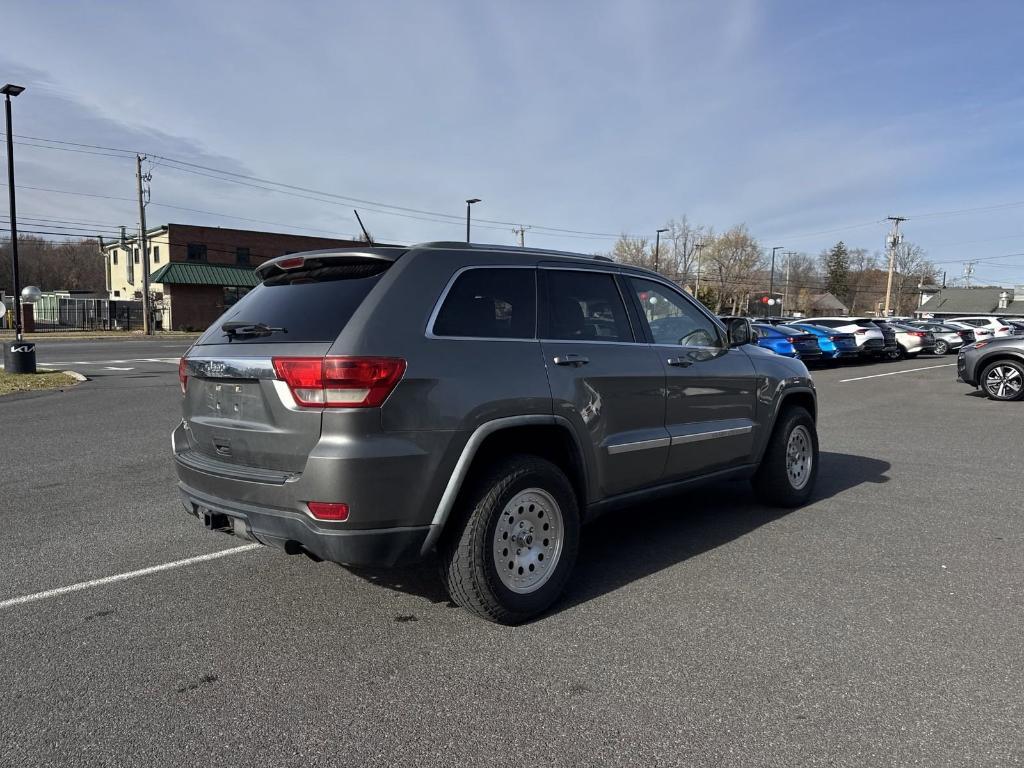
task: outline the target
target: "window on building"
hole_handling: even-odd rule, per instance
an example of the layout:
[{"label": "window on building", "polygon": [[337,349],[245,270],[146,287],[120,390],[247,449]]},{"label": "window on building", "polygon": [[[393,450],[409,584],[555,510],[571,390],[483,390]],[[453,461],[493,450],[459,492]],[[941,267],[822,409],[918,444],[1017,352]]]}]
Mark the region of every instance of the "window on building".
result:
[{"label": "window on building", "polygon": [[114,249],[111,253],[112,253],[112,264],[114,265],[118,265],[118,250]]},{"label": "window on building", "polygon": [[250,249],[247,247],[236,247],[236,263],[241,266],[249,266],[251,262],[250,257]]},{"label": "window on building", "polygon": [[140,255],[139,250],[138,248],[134,248],[134,263],[139,265],[140,261]]},{"label": "window on building", "polygon": [[119,290],[115,290],[113,293],[115,298],[120,297],[120,292]]},{"label": "window on building", "polygon": [[154,246],[152,250],[153,258],[153,263],[160,263],[160,250],[159,246]]},{"label": "window on building", "polygon": [[466,271],[457,279],[449,292],[433,326],[433,333],[438,336],[448,336],[482,338],[509,338],[532,339],[535,335],[536,302],[535,271],[531,269],[479,268]]},{"label": "window on building", "polygon": [[247,293],[248,293],[250,289],[246,287],[228,286],[223,287],[223,302],[225,308],[230,307],[233,305]]},{"label": "window on building", "polygon": [[207,246],[204,244],[191,243],[187,245],[187,261],[207,261]]}]

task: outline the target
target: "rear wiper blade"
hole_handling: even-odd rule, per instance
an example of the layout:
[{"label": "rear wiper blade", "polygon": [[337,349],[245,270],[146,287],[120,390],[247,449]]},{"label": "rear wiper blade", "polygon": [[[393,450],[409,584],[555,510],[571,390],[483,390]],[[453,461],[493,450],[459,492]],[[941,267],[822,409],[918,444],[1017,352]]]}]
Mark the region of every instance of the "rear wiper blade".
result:
[{"label": "rear wiper blade", "polygon": [[221,328],[225,335],[230,339],[236,336],[263,336],[270,335],[276,332],[287,333],[287,329],[282,327],[273,327],[263,323],[257,323],[239,322],[235,321],[222,324]]}]

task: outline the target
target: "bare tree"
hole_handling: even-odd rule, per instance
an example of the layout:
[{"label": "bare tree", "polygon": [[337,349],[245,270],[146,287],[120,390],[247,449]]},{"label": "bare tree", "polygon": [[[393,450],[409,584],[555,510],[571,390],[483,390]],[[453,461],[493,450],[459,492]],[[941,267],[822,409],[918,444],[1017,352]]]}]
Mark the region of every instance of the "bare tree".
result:
[{"label": "bare tree", "polygon": [[632,238],[624,234],[618,238],[609,255],[612,259],[620,263],[652,269],[654,260],[651,248],[647,238]]},{"label": "bare tree", "polygon": [[[21,285],[36,285],[45,290],[103,290],[105,286],[104,262],[96,240],[88,239],[61,242],[51,241],[33,235],[19,235],[18,244]],[[0,240],[0,287],[9,291],[12,285],[10,238]]]},{"label": "bare tree", "polygon": [[750,293],[761,281],[758,273],[764,269],[765,263],[764,255],[759,244],[748,232],[745,225],[738,225],[712,240],[709,246],[705,249],[707,268],[702,270],[715,288],[714,313],[720,313],[726,303],[730,304],[732,314],[737,313],[741,306],[745,305]]},{"label": "bare tree", "polygon": [[665,225],[669,230],[664,239],[660,259],[660,270],[663,275],[681,286],[689,283],[695,275],[698,251],[713,235],[704,225],[692,225],[684,214],[679,220],[672,219]]},{"label": "bare tree", "polygon": [[908,315],[918,308],[918,286],[923,283],[934,283],[937,277],[936,267],[927,258],[924,249],[913,243],[906,242],[897,247],[894,264],[893,291],[893,303],[897,314]]}]

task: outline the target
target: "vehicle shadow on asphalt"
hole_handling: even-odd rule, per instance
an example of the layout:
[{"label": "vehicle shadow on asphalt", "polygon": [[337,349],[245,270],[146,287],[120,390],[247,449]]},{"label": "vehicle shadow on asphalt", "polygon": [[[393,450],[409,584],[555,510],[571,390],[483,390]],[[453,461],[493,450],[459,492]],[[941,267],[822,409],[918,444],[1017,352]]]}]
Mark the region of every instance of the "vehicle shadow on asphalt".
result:
[{"label": "vehicle shadow on asphalt", "polygon": [[[637,505],[607,515],[584,527],[575,572],[569,582],[566,595],[547,615],[552,615],[595,598],[738,538],[793,511],[770,508],[757,503],[747,481],[717,482],[657,502]],[[824,500],[866,483],[886,483],[890,463],[875,458],[832,452],[820,452],[818,481],[812,501]],[[351,573],[376,585],[454,607],[439,579],[437,561],[433,559],[421,567],[387,570],[347,568]]]},{"label": "vehicle shadow on asphalt", "polygon": [[[557,613],[618,589],[628,584],[725,544],[798,510],[770,508],[757,502],[749,483],[741,480],[710,485],[654,503],[635,507],[605,516],[584,528],[576,571],[569,584],[566,596],[552,611]],[[834,452],[820,452],[817,486],[811,503],[831,498],[863,484],[886,484],[891,463],[874,458]],[[623,525],[623,515],[628,516],[630,525]]]}]

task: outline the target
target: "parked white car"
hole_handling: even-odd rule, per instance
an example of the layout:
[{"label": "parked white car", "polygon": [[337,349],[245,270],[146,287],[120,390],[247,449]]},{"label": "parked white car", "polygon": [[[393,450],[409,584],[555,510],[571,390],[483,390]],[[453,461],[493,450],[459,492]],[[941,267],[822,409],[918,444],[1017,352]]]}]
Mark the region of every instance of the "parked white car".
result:
[{"label": "parked white car", "polygon": [[949,326],[959,329],[972,331],[974,335],[973,341],[985,341],[994,338],[994,332],[991,328],[979,326],[975,326],[967,323],[950,320],[942,320],[943,324]]},{"label": "parked white car", "polygon": [[996,316],[968,316],[952,318],[953,321],[964,323],[976,328],[986,328],[992,331],[995,337],[1009,336],[1013,334],[1012,328]]},{"label": "parked white car", "polygon": [[865,356],[884,356],[891,352],[897,352],[899,348],[896,342],[894,329],[889,328],[888,333],[884,332],[875,322],[873,318],[861,317],[815,317],[800,320],[804,323],[808,323],[835,329],[843,333],[853,334],[861,354]]}]

